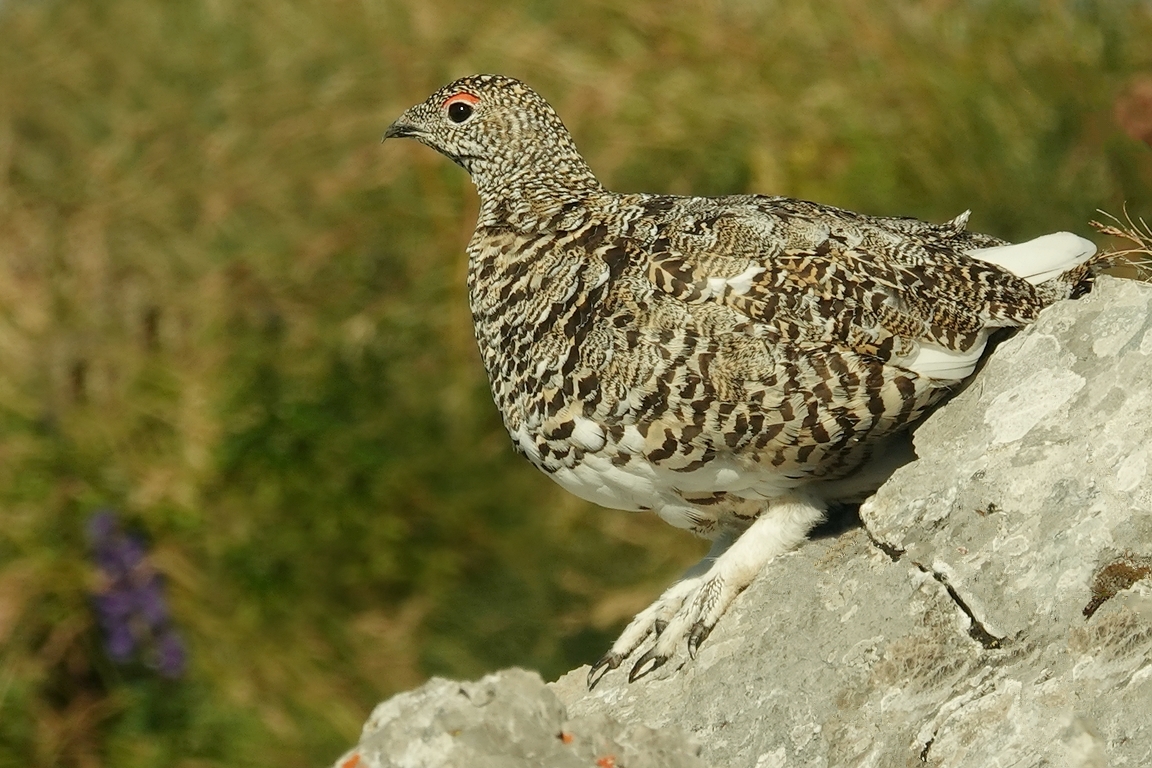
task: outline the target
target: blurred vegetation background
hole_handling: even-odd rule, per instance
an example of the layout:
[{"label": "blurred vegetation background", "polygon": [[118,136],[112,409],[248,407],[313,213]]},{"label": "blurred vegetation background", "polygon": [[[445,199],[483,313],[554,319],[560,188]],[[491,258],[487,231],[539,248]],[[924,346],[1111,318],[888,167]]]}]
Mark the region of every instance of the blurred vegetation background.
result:
[{"label": "blurred vegetation background", "polygon": [[[652,517],[597,510],[567,495],[513,454],[487,391],[466,308],[464,250],[477,204],[465,173],[415,142],[378,145],[384,127],[405,108],[459,75],[488,70],[525,78],[558,108],[602,182],[621,191],[788,194],[873,213],[943,220],[971,207],[973,228],[1016,240],[1063,228],[1085,233],[1098,208],[1152,212],[1152,69],[1152,5],[1141,0],[634,0],[522,0],[457,4],[442,0],[0,0],[0,766],[299,766],[327,764],[354,741],[372,704],[433,674],[469,677],[515,663],[555,675],[599,656],[626,620],[705,549]],[[147,538],[188,663],[172,680],[143,658],[123,666],[110,661],[92,609],[101,586],[84,528],[97,507],[117,508],[127,528]]]}]

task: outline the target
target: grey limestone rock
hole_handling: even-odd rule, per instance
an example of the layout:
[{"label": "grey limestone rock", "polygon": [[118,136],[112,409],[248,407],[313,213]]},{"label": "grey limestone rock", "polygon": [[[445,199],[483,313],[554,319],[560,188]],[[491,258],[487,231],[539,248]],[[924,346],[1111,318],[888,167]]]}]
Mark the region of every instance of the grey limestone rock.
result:
[{"label": "grey limestone rock", "polygon": [[657,731],[638,723],[622,724],[602,712],[569,719],[564,706],[536,673],[512,668],[487,676],[476,682],[458,682],[435,678],[414,691],[397,695],[376,707],[365,726],[359,745],[336,762],[337,768],[587,768],[705,768],[698,756],[699,747],[676,728]]},{"label": "grey limestone rock", "polygon": [[[391,750],[458,749],[466,741],[509,751],[500,766],[596,765],[586,757],[570,763],[555,734],[566,720],[599,723],[614,740],[618,766],[649,765],[625,750],[626,723],[669,746],[686,731],[701,745],[704,763],[729,768],[856,766],[1152,766],[1152,583],[1152,477],[1152,286],[1102,277],[1092,295],[1046,309],[1036,324],[1001,345],[970,386],[926,421],[914,436],[919,459],[899,470],[860,511],[864,527],[808,544],[776,561],[742,594],[691,662],[685,654],[636,684],[626,683],[626,667],[608,674],[593,692],[586,691],[584,666],[550,685],[483,713],[474,704],[428,710],[434,688],[442,698],[469,685],[439,681],[385,703],[374,714],[360,749],[386,731]],[[446,750],[440,758],[367,765],[496,765],[477,760],[461,763]],[[386,715],[406,707],[423,713],[401,727]]]}]

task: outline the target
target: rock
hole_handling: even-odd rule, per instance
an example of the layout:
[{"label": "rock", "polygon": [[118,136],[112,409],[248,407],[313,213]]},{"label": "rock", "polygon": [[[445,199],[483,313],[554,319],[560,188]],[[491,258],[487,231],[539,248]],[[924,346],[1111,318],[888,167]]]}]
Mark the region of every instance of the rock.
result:
[{"label": "rock", "polygon": [[[561,765],[555,733],[564,717],[603,718],[608,730],[643,724],[652,738],[678,739],[685,730],[701,745],[704,762],[728,768],[782,768],[786,766],[1152,766],[1152,572],[1152,480],[1148,476],[1152,438],[1152,286],[1102,277],[1092,295],[1047,309],[1036,324],[1000,346],[971,386],[930,417],[916,432],[917,461],[900,469],[860,511],[864,527],[810,543],[777,561],[739,598],[692,661],[680,657],[636,684],[626,683],[626,667],[608,674],[591,694],[585,689],[586,666],[550,685],[553,700],[538,692],[521,694],[533,702],[475,714],[467,728],[493,728],[490,749],[510,749],[501,765]],[[410,724],[391,733],[393,751],[447,742],[444,725]],[[382,709],[418,708],[419,690],[382,704],[370,723],[383,723]],[[538,758],[512,748],[531,734]],[[431,723],[434,715],[403,717]]]},{"label": "rock", "polygon": [[457,682],[436,678],[412,692],[400,694],[377,706],[365,726],[359,746],[336,761],[336,768],[564,768],[705,768],[697,755],[701,748],[677,730],[656,731],[639,724],[623,725],[601,712],[569,720],[564,706],[536,673],[512,668],[485,677],[477,682]]}]

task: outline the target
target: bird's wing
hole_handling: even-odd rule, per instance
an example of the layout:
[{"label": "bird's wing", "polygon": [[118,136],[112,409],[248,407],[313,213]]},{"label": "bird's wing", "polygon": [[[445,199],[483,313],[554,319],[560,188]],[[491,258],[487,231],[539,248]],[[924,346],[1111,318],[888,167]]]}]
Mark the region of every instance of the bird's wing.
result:
[{"label": "bird's wing", "polygon": [[999,265],[967,255],[969,251],[1003,245],[999,240],[965,231],[967,215],[938,226],[915,220],[869,217],[793,199],[750,196],[737,198],[683,199],[663,216],[649,247],[648,277],[658,289],[687,302],[721,302],[755,323],[769,326],[784,341],[821,344],[874,357],[938,380],[960,380],[973,371],[992,329],[1028,323],[1043,304],[1032,285]]}]

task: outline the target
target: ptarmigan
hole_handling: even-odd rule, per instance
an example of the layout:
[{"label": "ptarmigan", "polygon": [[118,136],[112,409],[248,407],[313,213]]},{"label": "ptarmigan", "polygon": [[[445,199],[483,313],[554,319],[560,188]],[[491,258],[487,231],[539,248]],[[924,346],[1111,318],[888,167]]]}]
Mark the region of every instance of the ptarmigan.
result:
[{"label": "ptarmigan", "polygon": [[655,634],[653,645],[631,667],[632,681],[665,663],[685,641],[691,656],[735,598],[773,558],[801,543],[831,502],[862,500],[907,456],[901,433],[974,371],[994,330],[1029,324],[1044,306],[1072,295],[1088,282],[1095,245],[1071,233],[1050,234],[1016,246],[966,229],[967,213],[943,224],[868,216],[797,199],[752,195],[709,198],[612,193],[599,184],[554,109],[524,83],[504,76],[480,75],[459,79],[408,110],[388,128],[384,138],[411,137],[437,150],[470,172],[481,199],[477,227],[469,245],[468,285],[475,332],[495,401],[514,444],[532,463],[572,493],[608,508],[655,511],[663,519],[714,541],[709,557],[636,617],[589,674],[590,687]]}]

